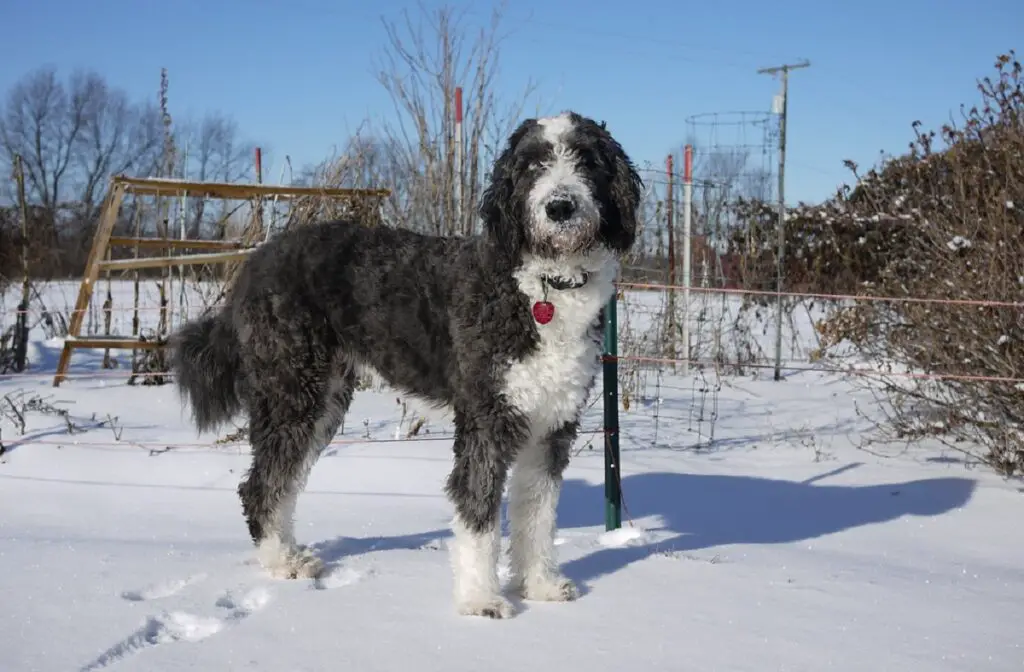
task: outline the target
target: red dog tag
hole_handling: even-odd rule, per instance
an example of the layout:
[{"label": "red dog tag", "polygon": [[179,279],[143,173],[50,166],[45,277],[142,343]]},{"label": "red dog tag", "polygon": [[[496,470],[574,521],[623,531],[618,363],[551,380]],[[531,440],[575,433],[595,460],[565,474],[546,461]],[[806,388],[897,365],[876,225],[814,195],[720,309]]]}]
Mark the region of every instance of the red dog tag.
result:
[{"label": "red dog tag", "polygon": [[553,304],[546,300],[542,300],[533,304],[532,311],[534,317],[537,322],[541,324],[547,324],[553,319],[555,308]]}]

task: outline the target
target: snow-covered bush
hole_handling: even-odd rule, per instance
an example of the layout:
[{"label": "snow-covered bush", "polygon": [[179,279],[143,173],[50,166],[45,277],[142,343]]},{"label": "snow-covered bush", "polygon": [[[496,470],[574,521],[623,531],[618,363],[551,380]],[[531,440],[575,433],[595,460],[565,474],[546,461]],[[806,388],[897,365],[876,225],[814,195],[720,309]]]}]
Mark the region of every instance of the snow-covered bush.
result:
[{"label": "snow-covered bush", "polygon": [[[802,285],[823,291],[903,299],[890,301],[869,300],[846,302],[820,328],[826,346],[842,343],[881,368],[890,367],[893,375],[883,378],[883,388],[890,413],[888,427],[898,437],[913,438],[926,435],[937,437],[980,458],[1004,474],[1024,473],[1024,384],[1018,381],[1024,377],[1024,78],[1021,64],[1012,51],[996,60],[996,75],[979,81],[980,105],[962,109],[962,120],[925,133],[915,121],[915,138],[907,154],[885,161],[862,176],[851,163],[857,186],[841,190],[822,206],[797,208],[787,220],[787,231],[793,238],[786,267],[787,289]],[[757,271],[758,263],[747,263],[745,267]]]}]

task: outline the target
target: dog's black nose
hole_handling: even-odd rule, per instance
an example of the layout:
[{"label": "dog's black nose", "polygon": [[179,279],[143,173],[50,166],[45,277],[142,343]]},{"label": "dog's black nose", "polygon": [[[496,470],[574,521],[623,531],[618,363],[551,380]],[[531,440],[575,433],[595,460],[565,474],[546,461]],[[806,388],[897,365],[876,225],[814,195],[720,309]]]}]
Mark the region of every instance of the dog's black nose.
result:
[{"label": "dog's black nose", "polygon": [[569,219],[573,214],[575,210],[575,204],[571,199],[565,198],[557,198],[549,201],[545,208],[546,214],[552,221],[559,222],[563,222]]}]

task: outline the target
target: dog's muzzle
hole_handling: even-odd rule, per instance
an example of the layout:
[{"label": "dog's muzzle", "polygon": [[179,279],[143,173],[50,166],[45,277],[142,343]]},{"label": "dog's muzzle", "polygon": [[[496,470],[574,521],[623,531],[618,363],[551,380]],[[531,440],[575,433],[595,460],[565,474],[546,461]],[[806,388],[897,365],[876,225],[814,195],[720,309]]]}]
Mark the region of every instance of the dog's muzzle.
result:
[{"label": "dog's muzzle", "polygon": [[574,189],[561,187],[556,189],[540,202],[534,212],[533,229],[532,234],[534,241],[554,252],[562,254],[580,252],[592,246],[599,224],[599,214],[587,195]]}]

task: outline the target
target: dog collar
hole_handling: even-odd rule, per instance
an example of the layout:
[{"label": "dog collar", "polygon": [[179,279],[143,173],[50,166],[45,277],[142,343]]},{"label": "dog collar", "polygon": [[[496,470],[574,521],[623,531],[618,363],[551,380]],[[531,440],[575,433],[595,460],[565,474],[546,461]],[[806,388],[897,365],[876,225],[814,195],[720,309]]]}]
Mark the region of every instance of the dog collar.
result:
[{"label": "dog collar", "polygon": [[541,276],[542,282],[554,289],[562,291],[572,289],[577,289],[586,285],[589,279],[589,274],[584,270],[579,278],[566,278],[559,276],[549,276],[545,275]]},{"label": "dog collar", "polygon": [[586,285],[589,279],[589,274],[583,270],[579,278],[566,278],[559,276],[552,276],[542,275],[543,298],[533,304],[532,313],[535,321],[541,324],[547,324],[554,318],[555,310],[554,304],[547,300],[548,288],[562,291],[572,289],[577,289]]}]

